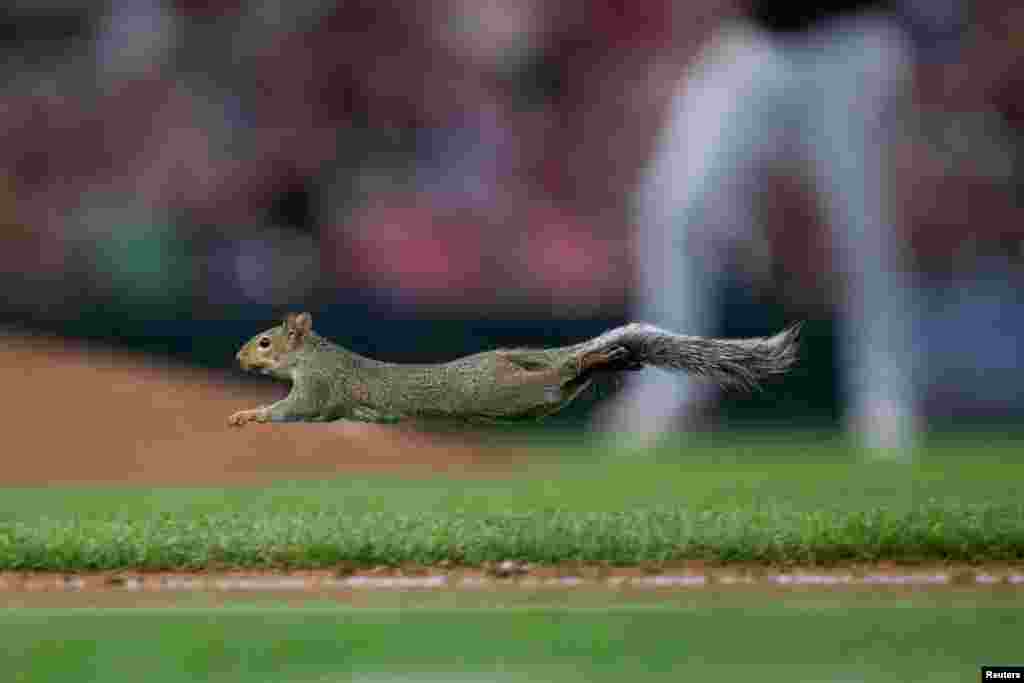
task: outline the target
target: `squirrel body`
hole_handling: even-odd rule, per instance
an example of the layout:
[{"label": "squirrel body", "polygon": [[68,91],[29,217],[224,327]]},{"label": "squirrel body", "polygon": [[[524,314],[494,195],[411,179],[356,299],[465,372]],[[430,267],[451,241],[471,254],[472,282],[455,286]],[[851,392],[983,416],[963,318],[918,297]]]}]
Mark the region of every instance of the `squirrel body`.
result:
[{"label": "squirrel body", "polygon": [[310,313],[289,314],[282,324],[258,334],[243,345],[236,357],[243,370],[260,372],[293,383],[289,396],[271,405],[234,413],[228,423],[238,426],[253,422],[350,420],[387,423],[410,419],[443,419],[476,422],[494,422],[539,419],[558,412],[585,390],[599,374],[635,370],[651,366],[703,375],[723,386],[751,390],[765,377],[784,373],[795,363],[800,324],[794,325],[771,337],[747,339],[714,339],[680,335],[646,324],[634,323],[613,329],[593,339],[563,347],[535,349],[496,349],[437,364],[392,364],[365,357],[332,343],[314,332]]}]

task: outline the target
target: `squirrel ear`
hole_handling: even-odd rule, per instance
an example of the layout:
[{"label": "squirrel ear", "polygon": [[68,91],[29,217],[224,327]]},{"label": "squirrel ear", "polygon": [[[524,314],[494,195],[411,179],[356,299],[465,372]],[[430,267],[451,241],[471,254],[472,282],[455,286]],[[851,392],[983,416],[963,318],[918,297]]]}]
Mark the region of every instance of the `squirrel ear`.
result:
[{"label": "squirrel ear", "polygon": [[311,314],[307,312],[304,312],[297,315],[294,321],[296,329],[304,336],[312,332],[312,318]]},{"label": "squirrel ear", "polygon": [[301,313],[289,313],[285,319],[285,326],[288,331],[296,333],[299,337],[304,337],[312,331],[312,316],[307,312]]}]

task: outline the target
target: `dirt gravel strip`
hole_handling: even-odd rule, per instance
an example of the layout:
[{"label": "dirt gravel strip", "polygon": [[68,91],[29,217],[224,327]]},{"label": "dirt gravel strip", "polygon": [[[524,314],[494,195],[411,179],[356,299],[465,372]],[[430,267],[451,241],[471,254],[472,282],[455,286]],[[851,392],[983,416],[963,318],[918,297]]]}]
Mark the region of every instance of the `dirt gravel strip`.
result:
[{"label": "dirt gravel strip", "polygon": [[297,572],[131,573],[61,574],[55,573],[0,573],[0,593],[79,592],[142,593],[165,592],[322,592],[468,590],[495,589],[509,590],[566,589],[638,589],[719,590],[752,588],[832,590],[857,587],[960,588],[1006,587],[1024,590],[1024,567],[1002,567],[943,566],[912,568],[858,567],[827,569],[760,570],[721,568],[700,570],[653,572],[649,569],[593,567],[571,569],[502,563],[486,569],[435,570],[430,568],[400,569],[383,568],[352,573],[325,570]]}]

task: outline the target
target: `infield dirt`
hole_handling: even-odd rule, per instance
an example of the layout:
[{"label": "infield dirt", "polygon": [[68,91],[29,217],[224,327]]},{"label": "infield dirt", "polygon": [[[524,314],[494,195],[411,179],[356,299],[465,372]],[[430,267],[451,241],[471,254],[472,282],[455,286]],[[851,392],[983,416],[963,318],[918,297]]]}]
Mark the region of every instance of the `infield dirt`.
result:
[{"label": "infield dirt", "polygon": [[0,476],[0,486],[37,486],[84,483],[139,485],[215,485],[250,484],[285,478],[326,478],[350,472],[379,472],[399,469],[410,474],[440,472],[456,476],[465,471],[500,471],[523,459],[512,448],[497,449],[455,438],[422,433],[409,428],[352,423],[264,425],[230,428],[226,419],[232,412],[279,399],[288,391],[285,385],[249,381],[239,373],[205,371],[144,356],[42,336],[5,335],[0,353],[0,368],[3,372],[3,450],[6,454]]}]

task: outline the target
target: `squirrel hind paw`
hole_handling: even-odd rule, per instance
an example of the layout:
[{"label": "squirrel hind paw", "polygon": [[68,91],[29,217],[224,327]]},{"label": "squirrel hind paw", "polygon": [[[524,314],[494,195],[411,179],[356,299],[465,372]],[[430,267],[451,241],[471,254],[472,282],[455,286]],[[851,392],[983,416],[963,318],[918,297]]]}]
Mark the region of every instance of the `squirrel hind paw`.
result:
[{"label": "squirrel hind paw", "polygon": [[644,366],[635,359],[632,353],[627,347],[620,345],[615,345],[600,351],[588,354],[582,359],[581,371],[585,373],[596,370],[607,371],[638,370]]}]

